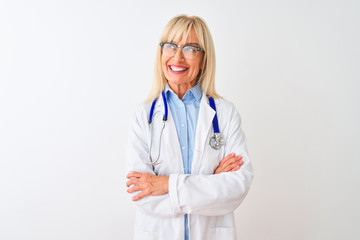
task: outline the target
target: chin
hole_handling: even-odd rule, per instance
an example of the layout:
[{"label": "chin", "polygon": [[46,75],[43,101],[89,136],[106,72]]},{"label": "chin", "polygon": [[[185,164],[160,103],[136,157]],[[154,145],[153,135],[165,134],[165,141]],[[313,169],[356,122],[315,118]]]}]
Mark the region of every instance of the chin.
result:
[{"label": "chin", "polygon": [[187,81],[183,79],[168,79],[168,83],[171,84],[178,84],[176,85],[182,84],[191,83],[191,81]]}]

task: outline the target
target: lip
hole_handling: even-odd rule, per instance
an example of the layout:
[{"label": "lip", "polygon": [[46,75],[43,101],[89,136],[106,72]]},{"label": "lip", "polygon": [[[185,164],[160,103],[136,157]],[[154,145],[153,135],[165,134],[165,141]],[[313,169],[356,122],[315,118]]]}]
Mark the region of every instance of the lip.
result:
[{"label": "lip", "polygon": [[[176,65],[170,64],[172,65],[168,65],[168,68],[171,73],[176,74],[181,74],[185,73],[188,69],[189,68],[181,65]],[[170,68],[173,67],[182,68],[186,68],[185,69],[184,71],[174,71]]]}]

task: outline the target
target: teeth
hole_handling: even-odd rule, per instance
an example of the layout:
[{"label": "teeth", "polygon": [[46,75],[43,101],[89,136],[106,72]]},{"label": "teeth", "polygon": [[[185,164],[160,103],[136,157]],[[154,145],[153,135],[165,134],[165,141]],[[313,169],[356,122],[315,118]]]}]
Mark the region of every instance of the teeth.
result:
[{"label": "teeth", "polygon": [[184,71],[188,68],[183,68],[179,67],[170,66],[171,70],[176,71]]}]

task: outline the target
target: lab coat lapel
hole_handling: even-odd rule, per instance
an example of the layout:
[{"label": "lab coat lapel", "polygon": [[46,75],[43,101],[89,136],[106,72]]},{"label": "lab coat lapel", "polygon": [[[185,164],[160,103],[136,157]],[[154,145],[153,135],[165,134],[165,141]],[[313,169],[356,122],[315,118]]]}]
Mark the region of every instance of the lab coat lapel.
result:
[{"label": "lab coat lapel", "polygon": [[209,143],[207,139],[209,132],[212,128],[212,121],[214,117],[215,113],[215,112],[210,106],[208,103],[208,99],[206,95],[203,94],[200,104],[199,113],[196,130],[195,143],[195,145],[192,166],[192,174],[198,174],[199,169],[201,165],[202,157],[202,156],[204,152],[205,145]]}]

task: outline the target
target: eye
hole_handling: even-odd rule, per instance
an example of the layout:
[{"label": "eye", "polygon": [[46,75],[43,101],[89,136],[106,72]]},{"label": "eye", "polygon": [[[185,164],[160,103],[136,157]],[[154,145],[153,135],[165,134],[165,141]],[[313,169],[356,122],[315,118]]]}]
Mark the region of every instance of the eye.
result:
[{"label": "eye", "polygon": [[193,46],[185,46],[184,49],[185,51],[190,52],[197,52],[197,48]]},{"label": "eye", "polygon": [[170,50],[174,50],[177,49],[176,45],[175,44],[167,43],[163,46],[166,48]]}]

